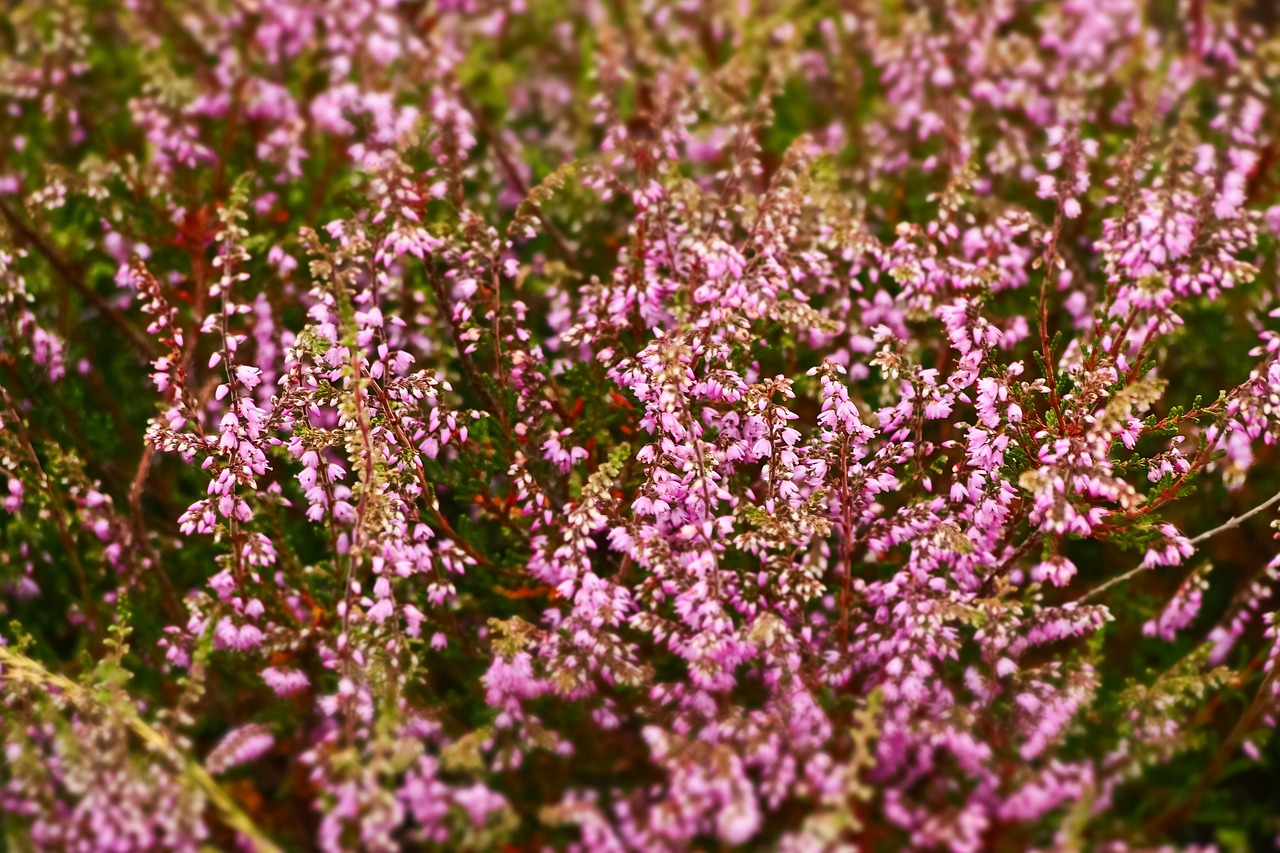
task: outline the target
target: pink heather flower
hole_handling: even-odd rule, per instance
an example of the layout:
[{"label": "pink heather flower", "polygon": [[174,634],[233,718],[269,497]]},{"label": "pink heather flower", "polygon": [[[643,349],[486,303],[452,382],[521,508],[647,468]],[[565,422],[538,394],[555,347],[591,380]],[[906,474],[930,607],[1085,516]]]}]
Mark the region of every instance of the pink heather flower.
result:
[{"label": "pink heather flower", "polygon": [[1142,565],[1147,568],[1158,566],[1170,566],[1177,565],[1194,554],[1194,546],[1171,525],[1163,524],[1158,527],[1163,538],[1155,546],[1149,547]]},{"label": "pink heather flower", "polygon": [[23,502],[23,497],[25,489],[21,481],[15,478],[9,478],[7,482],[9,493],[4,502],[5,510],[10,513],[17,513]]},{"label": "pink heather flower", "polygon": [[1208,587],[1207,576],[1211,567],[1207,564],[1192,572],[1179,587],[1176,593],[1156,619],[1146,622],[1143,627],[1144,636],[1158,636],[1166,642],[1172,642],[1178,632],[1186,628],[1198,615],[1202,603],[1203,593]]},{"label": "pink heather flower", "polygon": [[1059,555],[1056,555],[1038,564],[1030,571],[1032,580],[1038,582],[1047,582],[1055,586],[1067,586],[1077,573],[1077,568],[1071,561]]},{"label": "pink heather flower", "polygon": [[266,727],[260,724],[250,724],[230,731],[210,753],[205,762],[206,769],[212,774],[218,774],[232,767],[252,762],[270,750],[275,743],[275,739]]},{"label": "pink heather flower", "polygon": [[310,682],[306,675],[299,671],[287,668],[267,667],[261,671],[261,676],[267,684],[278,696],[285,697],[301,691],[307,688]]},{"label": "pink heather flower", "polygon": [[572,429],[565,429],[550,436],[542,446],[544,458],[551,462],[563,473],[567,473],[571,467],[589,456],[586,449],[577,446],[565,447],[564,443],[573,435]]},{"label": "pink heather flower", "polygon": [[217,624],[214,631],[214,647],[220,649],[228,649],[238,651],[246,651],[259,645],[263,639],[263,634],[257,627],[251,624],[236,626],[229,617],[224,617]]}]

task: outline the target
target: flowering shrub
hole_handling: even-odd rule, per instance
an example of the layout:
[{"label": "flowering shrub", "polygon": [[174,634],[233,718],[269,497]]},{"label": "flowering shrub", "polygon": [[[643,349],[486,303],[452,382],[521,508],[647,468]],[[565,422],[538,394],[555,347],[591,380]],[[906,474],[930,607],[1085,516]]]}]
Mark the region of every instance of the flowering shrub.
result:
[{"label": "flowering shrub", "polygon": [[1267,526],[1280,495],[1280,296],[1277,273],[1280,47],[1269,11],[1213,0],[718,2],[283,0],[26,0],[0,18],[0,603],[7,617],[0,648],[0,824],[14,850],[196,850],[207,844],[263,850],[1150,849],[1168,845],[1258,849],[1280,834],[1279,753],[1269,735],[1280,707],[1275,589],[1280,558]]}]

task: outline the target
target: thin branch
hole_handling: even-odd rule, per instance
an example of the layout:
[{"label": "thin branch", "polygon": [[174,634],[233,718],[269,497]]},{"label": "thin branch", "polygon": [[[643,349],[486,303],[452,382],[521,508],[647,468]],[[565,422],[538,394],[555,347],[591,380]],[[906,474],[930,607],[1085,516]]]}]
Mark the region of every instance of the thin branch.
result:
[{"label": "thin branch", "polygon": [[446,325],[454,344],[464,378],[480,398],[482,405],[486,407],[494,417],[499,417],[503,408],[500,402],[484,383],[468,349],[468,342],[462,338],[462,331],[454,320],[452,302],[444,283],[433,260],[425,264],[442,319]]},{"label": "thin branch", "polygon": [[1280,493],[1277,493],[1265,502],[1242,514],[1231,519],[1219,526],[1197,536],[1189,541],[1193,545],[1197,545],[1220,533],[1239,526],[1244,522],[1256,515],[1268,509],[1280,501]]},{"label": "thin branch", "polygon": [[[152,544],[147,532],[142,509],[142,497],[146,488],[146,483],[155,452],[155,446],[151,441],[147,441],[129,492],[130,522],[131,535],[137,552],[146,551],[151,560],[150,572],[155,578],[159,589],[161,605],[174,621],[181,617],[182,607],[168,576],[163,570],[159,554]],[[135,564],[140,561],[140,554],[135,554]]]},{"label": "thin branch", "polygon": [[[458,93],[460,101],[473,118],[481,131],[490,143],[494,157],[513,189],[523,198],[529,196],[530,188],[523,179],[507,150],[500,133],[491,126],[481,110],[471,102],[466,93],[460,89]],[[536,204],[535,210],[547,233],[563,258],[576,268],[581,268],[581,262],[563,234],[547,214]]]},{"label": "thin branch", "polygon": [[59,540],[72,567],[84,614],[91,624],[97,622],[97,611],[95,601],[91,593],[87,576],[76,546],[76,539],[61,506],[60,498],[42,465],[27,428],[14,403],[5,389],[0,386],[0,398],[3,402],[7,420],[13,425],[18,440],[26,453],[37,481],[46,495],[49,513],[54,521]]},{"label": "thin branch", "polygon": [[159,353],[154,343],[145,335],[129,322],[127,318],[103,296],[90,287],[67,261],[32,227],[0,200],[0,213],[19,236],[47,260],[59,277],[83,297],[109,322],[120,330],[139,353],[150,359],[158,358]]},{"label": "thin branch", "polygon": [[1251,703],[1245,710],[1186,799],[1178,805],[1152,819],[1146,827],[1147,834],[1153,837],[1163,837],[1174,826],[1186,819],[1198,806],[1247,736],[1254,730],[1261,716],[1270,704],[1272,686],[1280,670],[1274,668],[1262,681]]},{"label": "thin branch", "polygon": [[[498,418],[504,427],[503,439],[508,450],[513,446],[512,436],[505,430],[506,422],[502,414],[505,410],[501,401],[495,396],[484,382],[468,350],[468,342],[462,338],[462,331],[454,320],[452,302],[434,260],[424,263],[426,268],[442,319],[446,325],[454,344],[464,378],[480,398],[483,405],[492,417]],[[531,467],[530,472],[555,510],[560,510],[565,504],[565,499],[537,474]]]},{"label": "thin branch", "polygon": [[[1249,519],[1280,502],[1280,492],[1265,502],[1242,514],[1231,519],[1219,526],[1203,533],[1189,540],[1192,545],[1198,545],[1221,533],[1239,526]],[[1146,569],[1142,564],[1122,574],[1111,579],[1080,597],[1076,602],[1082,602],[1095,597],[1111,587],[1128,580]]]},{"label": "thin branch", "polygon": [[1096,597],[1111,587],[1127,580],[1148,568],[1140,563],[1139,565],[1128,571],[1105,582],[1092,590],[1087,592],[1072,603],[1082,603]]},{"label": "thin branch", "polygon": [[[282,853],[281,849],[267,837],[199,763],[192,758],[186,758],[184,773],[195,786],[200,788],[221,814],[223,822],[249,842],[252,848],[259,853]],[[49,671],[36,661],[9,648],[0,646],[0,678],[13,682],[27,683],[49,688],[55,688],[78,707],[85,708],[100,704],[91,691],[66,677]],[[158,750],[161,754],[182,757],[182,753],[174,745],[167,734],[153,727],[138,716],[129,702],[116,709],[124,713],[127,726],[142,740]]]},{"label": "thin branch", "polygon": [[1018,561],[1038,545],[1043,545],[1044,540],[1039,531],[1033,531],[1001,564],[984,579],[983,588],[988,594],[993,588],[996,579],[1005,575],[1014,565]]}]

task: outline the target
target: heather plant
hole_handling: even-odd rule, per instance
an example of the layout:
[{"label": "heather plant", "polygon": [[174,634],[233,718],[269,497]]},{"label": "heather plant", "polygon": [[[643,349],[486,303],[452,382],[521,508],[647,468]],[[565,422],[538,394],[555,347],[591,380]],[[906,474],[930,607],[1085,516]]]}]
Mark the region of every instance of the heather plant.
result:
[{"label": "heather plant", "polygon": [[5,850],[1046,850],[1265,849],[1280,839],[1280,629],[1277,619],[1280,403],[1280,39],[1271,7],[1216,0],[801,0],[435,0],[16,0],[0,16],[0,812]]}]

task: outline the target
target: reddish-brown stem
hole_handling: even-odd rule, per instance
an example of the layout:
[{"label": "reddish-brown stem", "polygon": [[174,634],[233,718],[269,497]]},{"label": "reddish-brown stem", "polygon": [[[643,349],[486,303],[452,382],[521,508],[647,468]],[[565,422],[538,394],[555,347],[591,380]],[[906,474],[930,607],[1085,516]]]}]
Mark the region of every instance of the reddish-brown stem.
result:
[{"label": "reddish-brown stem", "polygon": [[160,355],[153,342],[133,325],[128,320],[116,307],[89,286],[65,258],[32,227],[0,199],[0,212],[13,230],[30,246],[43,256],[64,283],[72,288],[94,307],[102,317],[122,332],[131,345],[141,354],[151,360]]}]

